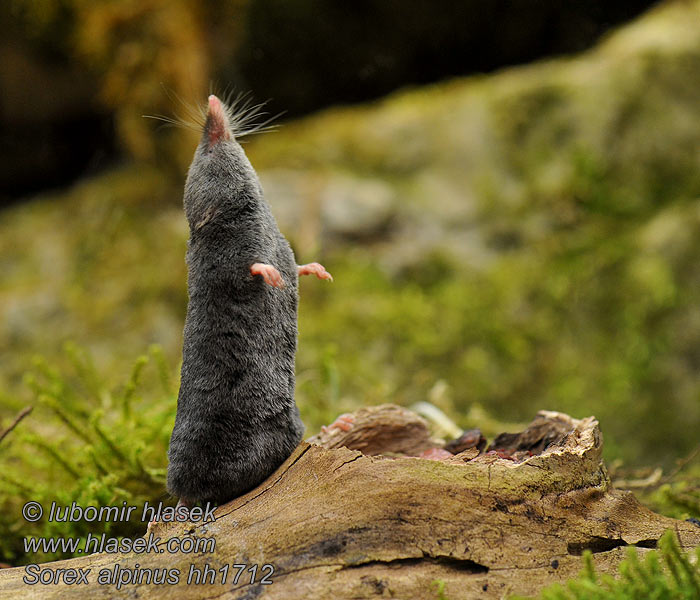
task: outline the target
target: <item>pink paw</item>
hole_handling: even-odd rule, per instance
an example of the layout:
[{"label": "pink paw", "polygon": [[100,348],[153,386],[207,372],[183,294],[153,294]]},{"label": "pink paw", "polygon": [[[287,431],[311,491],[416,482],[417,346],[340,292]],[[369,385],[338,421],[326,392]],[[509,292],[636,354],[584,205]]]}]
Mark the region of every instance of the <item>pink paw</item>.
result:
[{"label": "pink paw", "polygon": [[441,448],[429,448],[421,453],[418,457],[425,459],[439,461],[454,457],[454,455],[450,452]]},{"label": "pink paw", "polygon": [[351,431],[354,423],[354,415],[347,413],[341,415],[330,425],[326,426],[322,426],[321,431],[326,434],[334,429],[339,429],[345,432]]},{"label": "pink paw", "polygon": [[298,276],[305,275],[310,275],[314,274],[320,279],[324,279],[328,280],[333,281],[333,278],[331,274],[327,272],[325,268],[320,264],[315,262],[304,265],[298,265]]},{"label": "pink paw", "polygon": [[271,286],[281,288],[285,288],[285,283],[279,271],[272,265],[261,263],[254,263],[250,268],[251,275],[262,275],[265,283]]}]

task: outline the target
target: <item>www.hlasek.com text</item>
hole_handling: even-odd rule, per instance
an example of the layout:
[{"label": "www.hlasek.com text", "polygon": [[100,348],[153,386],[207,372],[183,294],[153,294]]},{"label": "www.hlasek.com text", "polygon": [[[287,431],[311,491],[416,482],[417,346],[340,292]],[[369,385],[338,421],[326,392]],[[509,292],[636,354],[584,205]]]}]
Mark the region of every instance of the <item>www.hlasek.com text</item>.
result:
[{"label": "www.hlasek.com text", "polygon": [[186,554],[199,553],[214,553],[216,546],[215,537],[199,537],[189,536],[180,538],[176,537],[170,538],[163,543],[161,539],[150,532],[148,536],[134,539],[126,538],[109,537],[105,534],[95,535],[89,533],[86,538],[74,537],[24,537],[24,545],[25,553],[43,553],[82,554],[105,553],[111,554],[132,552],[136,554],[155,553],[182,553]]}]

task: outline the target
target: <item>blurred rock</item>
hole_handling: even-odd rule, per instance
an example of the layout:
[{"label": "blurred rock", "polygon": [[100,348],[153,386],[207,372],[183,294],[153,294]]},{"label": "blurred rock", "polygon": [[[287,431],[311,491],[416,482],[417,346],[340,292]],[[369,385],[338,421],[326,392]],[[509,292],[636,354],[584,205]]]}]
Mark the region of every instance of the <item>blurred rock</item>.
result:
[{"label": "blurred rock", "polygon": [[333,110],[283,127],[274,135],[258,139],[247,148],[264,181],[285,181],[284,185],[267,185],[268,196],[293,238],[298,230],[299,206],[306,222],[312,223],[301,247],[330,249],[358,239],[371,240],[384,266],[394,272],[411,266],[436,249],[453,254],[459,261],[479,270],[489,267],[497,257],[543,244],[557,232],[576,231],[589,216],[600,210],[622,215],[639,213],[699,192],[697,147],[700,142],[700,30],[694,25],[700,17],[700,2],[666,3],[620,30],[585,55],[509,70],[491,77],[465,79],[400,93],[369,106]]},{"label": "blurred rock", "polygon": [[321,193],[323,228],[336,235],[351,240],[375,239],[386,235],[394,211],[395,197],[394,189],[387,183],[379,179],[361,179],[341,176],[331,180]]}]

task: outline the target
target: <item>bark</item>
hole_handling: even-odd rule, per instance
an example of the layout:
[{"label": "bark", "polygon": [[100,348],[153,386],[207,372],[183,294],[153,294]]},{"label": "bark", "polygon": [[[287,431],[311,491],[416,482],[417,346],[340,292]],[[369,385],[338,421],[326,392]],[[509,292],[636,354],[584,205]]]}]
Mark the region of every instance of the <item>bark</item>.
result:
[{"label": "bark", "polygon": [[[423,419],[399,407],[387,406],[357,411],[351,430],[331,429],[301,444],[285,463],[257,489],[217,509],[215,523],[157,524],[153,532],[164,540],[177,536],[215,537],[215,553],[98,554],[44,565],[53,568],[90,568],[89,585],[25,585],[23,568],[0,570],[0,598],[91,598],[267,599],[272,600],[326,598],[334,600],[387,597],[437,600],[437,582],[443,582],[445,598],[500,598],[510,594],[533,594],[546,584],[576,576],[581,568],[581,553],[590,548],[598,571],[612,573],[625,554],[625,546],[635,544],[642,553],[653,547],[665,530],[672,528],[684,549],[700,545],[700,527],[661,516],[643,507],[630,493],[613,489],[601,460],[602,440],[597,421],[591,417],[579,421],[558,413],[541,412],[523,434],[506,436],[487,453],[472,447],[441,461],[415,457],[435,445]],[[180,569],[178,585],[126,585],[117,593],[114,585],[97,585],[99,569],[114,569],[116,564],[125,569]],[[255,584],[250,584],[251,572],[246,570],[235,585],[230,581],[237,569],[230,569],[227,583],[206,584],[185,583],[191,566],[203,569],[206,563],[216,571],[232,564],[259,565]],[[271,585],[260,584],[264,564],[272,565]]]}]

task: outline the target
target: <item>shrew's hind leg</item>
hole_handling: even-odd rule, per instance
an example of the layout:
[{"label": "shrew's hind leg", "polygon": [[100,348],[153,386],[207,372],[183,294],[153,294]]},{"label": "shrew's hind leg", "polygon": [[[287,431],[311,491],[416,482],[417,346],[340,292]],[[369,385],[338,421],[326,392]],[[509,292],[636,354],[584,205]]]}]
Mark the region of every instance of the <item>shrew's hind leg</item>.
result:
[{"label": "shrew's hind leg", "polygon": [[[185,512],[188,514],[190,509],[195,503],[180,497],[176,506],[175,510],[175,514],[178,515]],[[150,533],[152,528],[160,521],[155,518],[149,522],[147,528],[147,533]]]}]

